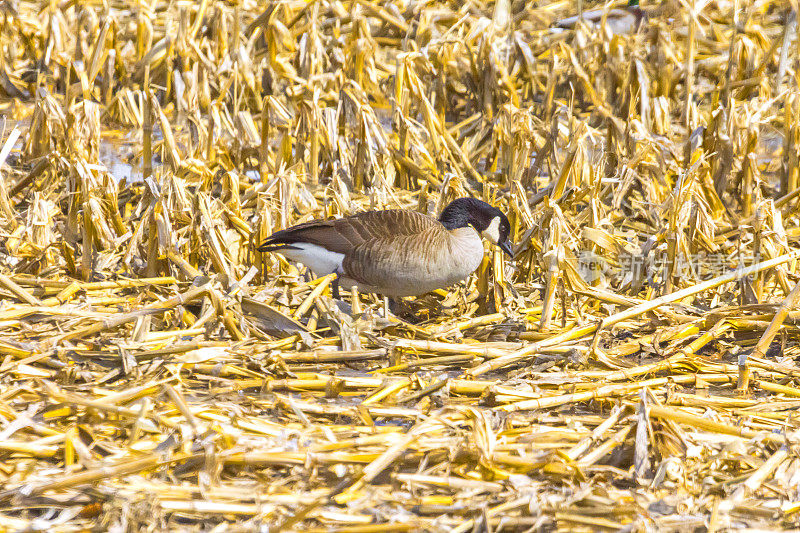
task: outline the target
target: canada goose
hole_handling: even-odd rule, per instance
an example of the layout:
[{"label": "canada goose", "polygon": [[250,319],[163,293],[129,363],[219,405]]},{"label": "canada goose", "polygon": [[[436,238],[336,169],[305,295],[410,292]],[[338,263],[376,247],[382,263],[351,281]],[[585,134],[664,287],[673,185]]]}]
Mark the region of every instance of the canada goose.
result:
[{"label": "canada goose", "polygon": [[508,219],[499,209],[475,198],[459,198],[450,203],[437,219],[418,212],[396,209],[363,212],[343,218],[306,222],[272,234],[258,249],[263,252],[279,252],[289,260],[305,264],[318,276],[334,273],[338,275],[333,285],[334,297],[338,299],[339,283],[348,289],[356,284],[361,291],[378,293],[390,297],[415,296],[457,283],[477,269],[483,259],[484,251],[481,235],[501,248],[508,256],[513,256],[508,238],[510,227]]},{"label": "canada goose", "polygon": [[[616,35],[633,33],[637,32],[643,20],[647,19],[649,14],[639,6],[639,0],[629,0],[625,9],[616,8],[608,10],[606,17],[607,24],[612,33]],[[560,28],[565,29],[574,27],[578,20],[583,19],[586,23],[593,24],[600,24],[604,13],[604,9],[596,9],[594,10],[584,11],[582,14],[570,17],[557,21],[554,25]]]}]

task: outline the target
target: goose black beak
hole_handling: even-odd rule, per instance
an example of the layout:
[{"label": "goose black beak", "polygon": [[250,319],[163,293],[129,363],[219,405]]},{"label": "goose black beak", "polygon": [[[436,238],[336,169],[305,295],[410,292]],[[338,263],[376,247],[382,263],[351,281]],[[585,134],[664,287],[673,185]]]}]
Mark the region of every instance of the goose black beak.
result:
[{"label": "goose black beak", "polygon": [[510,258],[514,258],[514,254],[512,251],[509,241],[504,241],[506,242],[498,243],[498,245],[502,251],[506,253]]}]

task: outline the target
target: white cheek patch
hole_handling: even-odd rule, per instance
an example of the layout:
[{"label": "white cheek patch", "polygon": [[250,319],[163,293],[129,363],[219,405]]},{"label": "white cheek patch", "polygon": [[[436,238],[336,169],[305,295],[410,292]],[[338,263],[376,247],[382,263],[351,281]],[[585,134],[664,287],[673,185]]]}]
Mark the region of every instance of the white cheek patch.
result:
[{"label": "white cheek patch", "polygon": [[500,217],[494,217],[489,225],[482,233],[483,237],[487,239],[491,242],[496,244],[500,241],[499,231]]}]

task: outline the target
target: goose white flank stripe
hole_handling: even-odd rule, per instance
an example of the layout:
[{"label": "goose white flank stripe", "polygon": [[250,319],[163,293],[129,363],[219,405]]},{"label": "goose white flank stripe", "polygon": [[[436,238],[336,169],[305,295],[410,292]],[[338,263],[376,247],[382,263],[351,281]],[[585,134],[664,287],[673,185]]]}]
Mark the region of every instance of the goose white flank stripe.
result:
[{"label": "goose white flank stripe", "polygon": [[315,273],[327,272],[328,273],[341,273],[345,254],[333,252],[319,245],[298,242],[289,247],[281,249],[280,252],[288,259],[295,262],[301,263],[307,266]]},{"label": "goose white flank stripe", "polygon": [[336,297],[340,285],[347,287],[358,286],[362,291],[379,293],[391,297],[414,296],[452,285],[465,278],[479,267],[484,251],[481,236],[500,247],[509,256],[513,255],[508,238],[510,227],[507,217],[497,208],[474,198],[459,198],[446,206],[438,219],[413,211],[395,209],[365,212],[338,219],[318,220],[294,226],[271,235],[259,248],[262,252],[278,252],[292,261],[304,264],[318,277],[336,272],[338,278],[333,288]]}]

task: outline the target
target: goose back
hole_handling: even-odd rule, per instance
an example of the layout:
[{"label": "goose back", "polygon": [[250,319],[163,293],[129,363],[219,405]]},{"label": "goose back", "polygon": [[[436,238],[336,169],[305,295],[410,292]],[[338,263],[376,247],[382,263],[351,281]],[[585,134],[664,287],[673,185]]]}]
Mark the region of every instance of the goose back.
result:
[{"label": "goose back", "polygon": [[413,236],[435,227],[442,227],[438,221],[421,213],[396,209],[369,211],[342,218],[307,222],[272,234],[260,247],[260,251],[274,251],[289,247],[295,243],[307,243],[322,247],[332,252],[346,255],[362,244],[371,241],[392,238],[396,236]]}]

